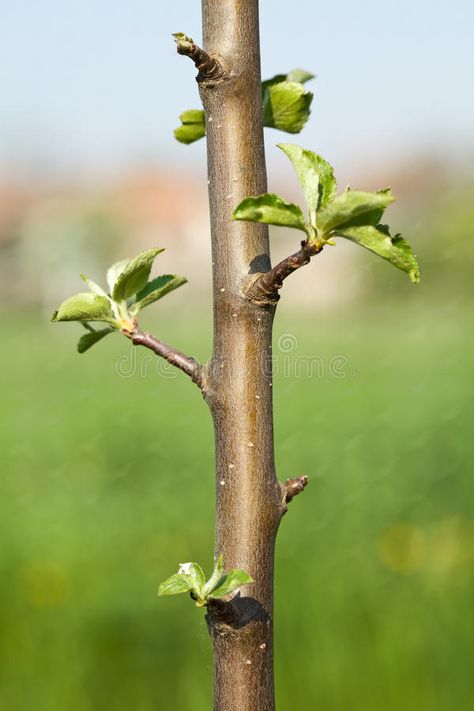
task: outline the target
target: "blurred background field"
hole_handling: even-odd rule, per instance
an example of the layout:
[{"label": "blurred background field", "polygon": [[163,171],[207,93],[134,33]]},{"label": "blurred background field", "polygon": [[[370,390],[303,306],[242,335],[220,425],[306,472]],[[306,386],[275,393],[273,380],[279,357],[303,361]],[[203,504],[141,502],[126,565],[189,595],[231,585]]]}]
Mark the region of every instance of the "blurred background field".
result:
[{"label": "blurred background field", "polygon": [[[281,527],[276,560],[276,663],[280,709],[407,709],[432,711],[470,707],[472,699],[474,515],[471,365],[474,346],[469,310],[454,302],[429,308],[406,304],[396,307],[391,297],[381,305],[366,304],[361,314],[350,312],[300,319],[281,314],[276,325],[276,450],[280,478],[306,471],[312,480],[304,496],[294,502]],[[213,466],[211,425],[201,399],[184,377],[157,373],[155,361],[115,337],[81,358],[74,352],[75,326],[48,331],[39,315],[3,314],[4,336],[2,351],[2,425],[0,667],[2,706],[9,709],[144,709],[208,709],[210,705],[210,655],[203,615],[184,599],[156,599],[157,585],[182,561],[195,559],[212,565]],[[154,331],[204,358],[208,353],[206,321],[185,316],[179,323],[171,316],[147,319]],[[310,378],[305,355],[318,354]]]},{"label": "blurred background field", "polygon": [[[204,146],[182,147],[171,139],[179,111],[197,104],[192,69],[173,55],[169,33],[199,26],[199,3],[173,7],[165,19],[155,3],[142,0],[139,13],[105,2],[94,8],[94,22],[85,4],[47,1],[27,12],[22,2],[0,8],[0,77],[4,100],[0,105],[0,288],[2,397],[0,439],[0,708],[10,711],[205,711],[211,707],[211,655],[203,615],[184,598],[157,599],[158,584],[187,559],[212,565],[214,490],[212,427],[205,405],[188,381],[117,335],[80,357],[74,350],[80,327],[50,325],[51,310],[68,294],[82,288],[79,271],[98,281],[109,263],[153,245],[166,247],[158,271],[185,274],[191,282],[143,314],[143,326],[205,362],[211,352],[210,265]],[[311,485],[290,507],[280,529],[276,557],[276,651],[277,695],[280,711],[450,711],[474,708],[472,661],[474,653],[474,462],[473,287],[474,254],[473,101],[468,91],[471,4],[398,3],[387,11],[384,33],[372,1],[356,8],[344,1],[322,11],[302,0],[300,18],[285,18],[274,3],[261,2],[264,76],[300,65],[318,72],[313,118],[297,142],[319,151],[336,164],[340,185],[376,189],[390,183],[399,200],[386,216],[414,244],[422,269],[422,284],[413,287],[404,274],[350,244],[337,244],[287,282],[277,316],[274,343],[277,466],[280,479],[307,472]],[[285,159],[273,149],[281,134],[267,132],[270,189],[296,201],[300,195]],[[291,232],[271,232],[275,260],[297,245]],[[339,31],[340,50],[334,51],[334,25],[347,12]],[[157,75],[158,66],[170,66],[169,76]],[[346,95],[351,117],[339,108]],[[19,37],[27,52],[14,52]]]}]

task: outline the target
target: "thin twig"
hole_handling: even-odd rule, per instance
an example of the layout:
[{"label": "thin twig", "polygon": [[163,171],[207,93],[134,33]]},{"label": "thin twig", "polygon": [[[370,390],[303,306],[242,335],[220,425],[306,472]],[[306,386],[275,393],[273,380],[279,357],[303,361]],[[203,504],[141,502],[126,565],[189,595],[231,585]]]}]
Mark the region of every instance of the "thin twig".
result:
[{"label": "thin twig", "polygon": [[197,81],[199,82],[220,80],[228,78],[228,74],[218,59],[209,55],[190,38],[182,33],[175,33],[174,36],[177,46],[177,52],[182,55],[187,56],[193,61],[198,71]]},{"label": "thin twig", "polygon": [[299,251],[287,257],[269,271],[264,273],[259,273],[253,276],[244,288],[244,294],[246,298],[257,304],[261,305],[276,304],[280,298],[277,290],[282,288],[284,280],[295,271],[310,262],[311,257],[319,253],[322,249],[323,245],[309,243],[303,240]]},{"label": "thin twig", "polygon": [[203,377],[203,369],[200,363],[192,357],[186,355],[174,348],[161,341],[152,335],[143,331],[137,327],[132,331],[123,330],[122,332],[131,340],[134,345],[141,345],[148,348],[174,366],[189,376],[198,386],[202,391],[204,386]]},{"label": "thin twig", "polygon": [[309,480],[308,475],[303,475],[298,477],[294,478],[287,479],[282,486],[284,493],[285,499],[285,503],[289,503],[293,498],[302,492],[307,485]]}]

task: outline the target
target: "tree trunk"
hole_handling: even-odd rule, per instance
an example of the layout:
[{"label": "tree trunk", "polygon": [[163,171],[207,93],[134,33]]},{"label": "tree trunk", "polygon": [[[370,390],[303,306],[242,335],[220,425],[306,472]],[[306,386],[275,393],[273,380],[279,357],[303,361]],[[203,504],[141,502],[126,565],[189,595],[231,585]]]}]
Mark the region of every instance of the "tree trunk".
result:
[{"label": "tree trunk", "polygon": [[216,450],[216,555],[223,553],[225,569],[240,567],[251,574],[256,582],[242,589],[242,596],[233,602],[231,616],[219,614],[219,608],[210,608],[207,618],[214,648],[214,710],[222,711],[272,711],[274,707],[273,656],[273,563],[275,538],[284,507],[282,488],[276,479],[274,459],[271,366],[271,343],[274,305],[261,306],[244,299],[242,289],[249,274],[270,270],[268,228],[256,223],[231,221],[232,210],[244,198],[267,191],[263,135],[258,20],[258,0],[203,0],[204,51],[219,60],[226,76],[216,79],[198,78],[207,120],[208,171],[213,267],[214,311],[214,336],[213,355],[206,374],[206,396],[214,419]]}]

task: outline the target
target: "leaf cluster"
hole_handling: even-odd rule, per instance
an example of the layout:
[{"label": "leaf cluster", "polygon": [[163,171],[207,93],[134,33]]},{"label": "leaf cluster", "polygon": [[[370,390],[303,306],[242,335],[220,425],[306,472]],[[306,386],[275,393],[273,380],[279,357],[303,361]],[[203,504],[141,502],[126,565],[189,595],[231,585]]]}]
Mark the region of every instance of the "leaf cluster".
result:
[{"label": "leaf cluster", "polygon": [[243,585],[254,582],[250,575],[241,569],[232,569],[224,573],[223,566],[223,556],[219,554],[212,574],[207,581],[200,565],[194,562],[180,564],[178,572],[159,585],[158,596],[171,595],[189,592],[195,601],[198,608],[208,605],[211,599],[220,599],[229,595]]},{"label": "leaf cluster", "polygon": [[[263,122],[265,127],[273,128],[293,134],[300,132],[308,120],[310,113],[313,97],[313,93],[305,89],[304,84],[314,78],[313,74],[301,69],[295,69],[286,74],[278,74],[262,83],[262,100]],[[201,109],[190,109],[182,113],[179,117],[181,124],[174,132],[175,138],[182,143],[190,144],[206,136],[206,125],[205,112]]]},{"label": "leaf cluster", "polygon": [[[108,288],[108,292],[82,273],[81,278],[88,287],[90,292],[77,293],[65,300],[53,314],[52,321],[78,321],[89,331],[80,338],[77,347],[79,353],[83,353],[108,334],[117,331],[132,331],[134,327],[134,320],[139,311],[184,284],[187,280],[181,276],[165,274],[149,280],[154,259],[165,250],[158,248],[153,248],[142,252],[133,258],[120,261],[114,264],[108,269],[106,277]],[[96,329],[92,326],[92,322],[101,322],[106,324],[104,328]]]},{"label": "leaf cluster", "polygon": [[387,225],[380,223],[385,210],[395,200],[390,189],[369,192],[347,189],[337,196],[337,184],[332,166],[318,154],[293,144],[286,143],[278,146],[292,162],[306,202],[306,216],[300,206],[289,202],[274,194],[265,194],[247,198],[236,207],[233,213],[233,219],[250,221],[298,229],[305,233],[308,244],[318,252],[325,244],[334,244],[334,237],[343,237],[360,245],[380,256],[408,274],[413,283],[419,282],[420,272],[416,258],[408,242],[399,234],[392,236]]}]

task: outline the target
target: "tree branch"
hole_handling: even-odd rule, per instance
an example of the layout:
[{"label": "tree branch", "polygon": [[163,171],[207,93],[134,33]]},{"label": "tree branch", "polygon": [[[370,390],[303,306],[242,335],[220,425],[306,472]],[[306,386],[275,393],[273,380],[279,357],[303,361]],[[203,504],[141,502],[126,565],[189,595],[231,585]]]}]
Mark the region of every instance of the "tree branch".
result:
[{"label": "tree branch", "polygon": [[157,355],[163,358],[168,362],[189,376],[193,380],[203,392],[204,386],[203,369],[200,363],[193,358],[186,355],[174,348],[161,341],[152,335],[143,331],[137,327],[132,331],[122,330],[122,333],[128,337],[134,345],[141,345],[151,350]]},{"label": "tree branch", "polygon": [[246,298],[259,305],[265,305],[276,304],[280,297],[277,291],[282,288],[284,280],[295,271],[310,262],[311,257],[319,253],[322,249],[323,245],[315,244],[311,244],[306,240],[301,242],[301,247],[299,251],[287,257],[269,271],[264,273],[260,273],[253,275],[244,288],[244,294]]},{"label": "tree branch", "polygon": [[199,82],[224,80],[229,77],[228,73],[223,67],[217,58],[213,57],[206,53],[203,49],[196,45],[192,39],[182,33],[175,33],[174,36],[177,46],[177,52],[182,55],[187,56],[193,61],[199,73],[196,79]]}]

